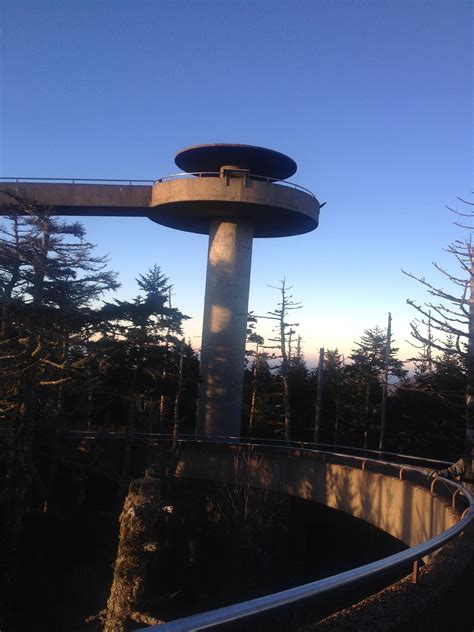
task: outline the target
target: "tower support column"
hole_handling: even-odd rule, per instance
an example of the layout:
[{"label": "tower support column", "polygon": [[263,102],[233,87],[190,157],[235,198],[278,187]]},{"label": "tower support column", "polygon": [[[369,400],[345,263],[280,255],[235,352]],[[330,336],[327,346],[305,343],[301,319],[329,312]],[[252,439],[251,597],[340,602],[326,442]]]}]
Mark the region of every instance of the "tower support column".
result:
[{"label": "tower support column", "polygon": [[244,358],[245,353],[253,232],[252,223],[245,221],[229,221],[218,219],[211,221],[210,230],[201,351],[199,396],[196,435],[208,435],[239,436],[241,426]]}]

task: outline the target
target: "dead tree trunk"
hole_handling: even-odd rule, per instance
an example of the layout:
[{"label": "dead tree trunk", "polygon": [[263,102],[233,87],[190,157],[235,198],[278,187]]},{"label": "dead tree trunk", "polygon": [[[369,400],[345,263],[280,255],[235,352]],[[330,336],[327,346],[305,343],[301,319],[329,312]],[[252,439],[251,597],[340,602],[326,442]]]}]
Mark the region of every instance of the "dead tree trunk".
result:
[{"label": "dead tree trunk", "polygon": [[161,521],[165,521],[167,515],[162,506],[162,493],[163,479],[149,477],[132,481],[120,518],[119,545],[114,570],[114,575],[106,610],[104,614],[104,632],[126,632],[131,621],[152,625],[160,623],[148,614],[137,611],[145,585],[147,569],[151,556],[159,550],[159,544],[156,540],[158,527]]},{"label": "dead tree trunk", "polygon": [[337,377],[336,388],[336,407],[335,414],[334,437],[333,441],[335,447],[338,441],[339,423],[340,412],[341,392],[341,386],[342,376],[340,373]]},{"label": "dead tree trunk", "polygon": [[391,332],[391,314],[388,312],[387,334],[384,358],[384,369],[382,389],[381,416],[381,423],[379,443],[379,451],[383,451],[384,446],[386,423],[386,410],[387,400],[388,380],[389,370],[390,354]]},{"label": "dead tree trunk", "polygon": [[277,343],[280,350],[281,358],[280,373],[283,384],[284,415],[285,429],[285,441],[291,441],[291,412],[290,389],[289,377],[290,371],[290,360],[288,352],[288,337],[296,333],[291,329],[299,323],[289,323],[285,320],[289,311],[300,308],[302,304],[293,302],[287,292],[292,288],[286,286],[286,282],[284,278],[280,283],[280,287],[268,286],[279,290],[281,294],[281,301],[275,311],[269,312],[269,316],[264,317],[278,321],[278,326],[277,330],[280,334],[275,338],[270,340]]},{"label": "dead tree trunk", "polygon": [[[171,317],[169,317],[167,330],[165,338],[165,350],[164,363],[161,376],[162,380],[162,391],[164,391],[168,374],[167,367],[172,322]],[[166,400],[164,392],[161,393],[159,407],[159,432],[163,433],[167,430],[166,425]],[[170,287],[168,291],[168,306],[171,311],[172,305],[172,288]]]},{"label": "dead tree trunk", "polygon": [[466,363],[467,373],[466,404],[466,451],[471,444],[474,438],[474,248],[470,245],[469,249],[470,261],[470,274],[468,326],[467,359]]},{"label": "dead tree trunk", "polygon": [[184,347],[185,343],[184,338],[180,344],[179,366],[178,371],[178,381],[174,404],[173,425],[173,447],[176,448],[177,444],[178,437],[179,423],[179,411],[183,386],[183,377],[184,355]]},{"label": "dead tree trunk", "polygon": [[256,413],[257,386],[257,366],[259,355],[259,346],[257,342],[254,362],[252,370],[252,391],[250,411],[249,424],[249,435],[252,436],[255,421]]},{"label": "dead tree trunk", "polygon": [[320,348],[318,370],[318,376],[316,398],[315,418],[314,435],[313,439],[314,443],[318,443],[320,436],[321,411],[322,403],[322,391],[324,371],[324,348]]},{"label": "dead tree trunk", "polygon": [[[281,374],[283,385],[284,411],[285,425],[285,441],[291,441],[291,415],[290,396],[289,373],[289,361],[286,348],[286,337],[284,317],[284,312],[282,308],[282,315],[280,321],[280,348],[282,360],[281,363]],[[285,306],[285,296],[282,297],[283,309]]]},{"label": "dead tree trunk", "polygon": [[370,383],[369,378],[367,378],[365,388],[365,402],[364,413],[365,419],[364,442],[364,449],[368,449],[368,436],[370,425]]}]

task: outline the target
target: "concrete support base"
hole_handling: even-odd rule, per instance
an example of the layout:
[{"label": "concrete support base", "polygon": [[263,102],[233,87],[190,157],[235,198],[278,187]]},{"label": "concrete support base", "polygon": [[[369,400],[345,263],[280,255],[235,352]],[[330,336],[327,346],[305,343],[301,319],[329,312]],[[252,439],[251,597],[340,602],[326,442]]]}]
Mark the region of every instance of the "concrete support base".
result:
[{"label": "concrete support base", "polygon": [[201,378],[196,429],[196,435],[206,435],[239,436],[241,427],[243,375],[252,248],[253,230],[251,223],[243,221],[231,222],[218,219],[212,222],[210,232],[201,353],[200,374]]}]

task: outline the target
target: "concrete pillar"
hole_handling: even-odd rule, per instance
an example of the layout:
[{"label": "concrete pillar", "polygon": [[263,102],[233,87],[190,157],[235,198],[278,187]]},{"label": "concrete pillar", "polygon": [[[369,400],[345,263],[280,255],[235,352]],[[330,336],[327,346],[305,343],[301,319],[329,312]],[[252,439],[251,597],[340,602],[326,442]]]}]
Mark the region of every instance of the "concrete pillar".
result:
[{"label": "concrete pillar", "polygon": [[196,434],[211,435],[240,436],[241,426],[243,375],[253,234],[253,228],[250,222],[242,221],[234,222],[217,219],[211,223],[210,230],[201,352],[200,374],[202,382],[200,383]]}]

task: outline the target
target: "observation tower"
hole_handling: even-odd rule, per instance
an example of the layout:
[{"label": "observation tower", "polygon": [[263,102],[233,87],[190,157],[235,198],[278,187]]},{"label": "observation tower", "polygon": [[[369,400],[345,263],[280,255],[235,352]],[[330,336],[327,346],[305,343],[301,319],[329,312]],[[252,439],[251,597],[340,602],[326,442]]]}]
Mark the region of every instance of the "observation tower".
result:
[{"label": "observation tower", "polygon": [[248,302],[253,238],[280,237],[302,234],[314,230],[318,224],[320,204],[311,192],[284,181],[297,171],[297,164],[289,157],[276,151],[255,146],[232,144],[210,144],[190,147],[179,152],[175,158],[176,165],[192,177],[173,177],[161,179],[154,185],[151,204],[153,211],[149,218],[170,227],[209,235],[209,241],[201,351],[200,375],[201,379],[196,430],[196,434],[240,436],[244,361],[248,311]]},{"label": "observation tower", "polygon": [[[318,226],[320,204],[311,192],[285,180],[296,172],[297,165],[291,158],[276,151],[255,146],[235,144],[210,144],[190,147],[179,152],[174,160],[183,173],[153,181],[85,180],[17,178],[1,178],[0,189],[13,191],[49,208],[50,212],[57,215],[125,217],[146,217],[167,227],[209,235],[209,245],[201,352],[201,378],[196,433],[200,435],[240,436],[244,361],[252,248],[253,238],[285,237],[310,232]],[[6,211],[13,201],[0,191],[0,213]]]}]

